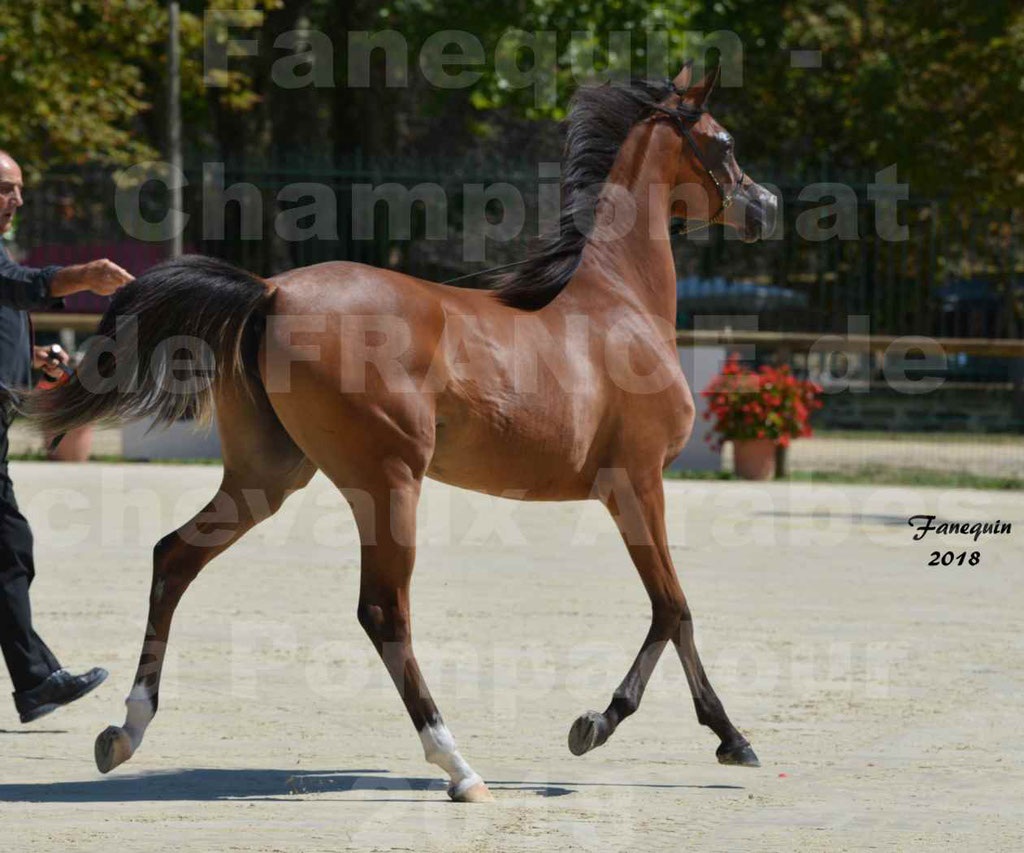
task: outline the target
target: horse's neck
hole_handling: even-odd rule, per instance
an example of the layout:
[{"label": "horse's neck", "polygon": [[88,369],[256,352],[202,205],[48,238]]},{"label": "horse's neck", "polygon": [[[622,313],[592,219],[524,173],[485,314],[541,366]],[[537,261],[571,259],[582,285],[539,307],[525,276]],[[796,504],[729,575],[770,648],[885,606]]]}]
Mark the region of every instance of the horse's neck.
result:
[{"label": "horse's neck", "polygon": [[[598,286],[624,301],[674,323],[676,312],[676,276],[669,238],[669,212],[671,191],[679,154],[679,139],[666,124],[651,122],[635,126],[622,146],[606,182],[614,186],[604,189],[598,208],[594,233],[584,250],[579,273],[570,285],[576,284],[584,298],[583,289]],[[633,218],[631,227],[623,226]]]}]

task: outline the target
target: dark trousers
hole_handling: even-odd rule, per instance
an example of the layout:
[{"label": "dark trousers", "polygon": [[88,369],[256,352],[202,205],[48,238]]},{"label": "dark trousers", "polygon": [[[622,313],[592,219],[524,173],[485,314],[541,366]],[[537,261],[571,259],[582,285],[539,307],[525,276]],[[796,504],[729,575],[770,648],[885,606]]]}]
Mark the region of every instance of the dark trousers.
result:
[{"label": "dark trousers", "polygon": [[15,689],[19,692],[35,687],[60,667],[58,661],[32,627],[29,588],[34,577],[33,538],[28,522],[19,510],[8,471],[7,460],[8,443],[6,427],[0,419],[0,646]]}]

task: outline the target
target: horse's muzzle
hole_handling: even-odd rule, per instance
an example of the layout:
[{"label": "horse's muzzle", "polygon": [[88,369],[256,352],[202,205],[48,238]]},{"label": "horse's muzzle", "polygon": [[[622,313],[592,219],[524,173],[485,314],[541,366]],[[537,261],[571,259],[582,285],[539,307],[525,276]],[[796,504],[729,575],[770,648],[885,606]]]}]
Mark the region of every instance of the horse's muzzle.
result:
[{"label": "horse's muzzle", "polygon": [[738,229],[744,242],[752,243],[771,236],[775,231],[779,211],[777,198],[763,187],[753,182],[744,188],[744,198],[740,201],[743,211],[743,220],[742,227]]}]

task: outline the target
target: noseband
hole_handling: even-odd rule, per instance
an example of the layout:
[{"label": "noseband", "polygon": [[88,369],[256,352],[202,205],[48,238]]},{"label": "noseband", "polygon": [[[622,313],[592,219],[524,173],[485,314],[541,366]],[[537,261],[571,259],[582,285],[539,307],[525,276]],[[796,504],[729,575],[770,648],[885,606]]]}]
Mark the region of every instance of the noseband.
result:
[{"label": "noseband", "polygon": [[[731,192],[727,193],[707,162],[696,142],[690,129],[704,113],[704,108],[694,108],[690,111],[674,110],[656,105],[652,120],[661,120],[662,114],[676,127],[691,149],[697,161],[716,188],[721,203],[718,211],[706,221],[691,226],[681,225],[671,226],[670,233],[674,236],[700,231],[719,221],[719,219],[733,203],[735,196],[743,185],[745,173],[742,169],[738,180],[734,183]],[[685,94],[677,91],[680,95]]]}]

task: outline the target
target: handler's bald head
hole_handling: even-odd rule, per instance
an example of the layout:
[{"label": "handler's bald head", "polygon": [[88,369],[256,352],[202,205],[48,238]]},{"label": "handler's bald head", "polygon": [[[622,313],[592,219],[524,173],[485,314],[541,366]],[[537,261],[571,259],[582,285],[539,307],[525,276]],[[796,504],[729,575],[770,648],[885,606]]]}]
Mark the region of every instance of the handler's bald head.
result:
[{"label": "handler's bald head", "polygon": [[23,181],[21,170],[17,163],[9,153],[0,148],[0,234],[9,231],[12,225],[15,212],[23,203],[22,197]]}]

